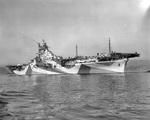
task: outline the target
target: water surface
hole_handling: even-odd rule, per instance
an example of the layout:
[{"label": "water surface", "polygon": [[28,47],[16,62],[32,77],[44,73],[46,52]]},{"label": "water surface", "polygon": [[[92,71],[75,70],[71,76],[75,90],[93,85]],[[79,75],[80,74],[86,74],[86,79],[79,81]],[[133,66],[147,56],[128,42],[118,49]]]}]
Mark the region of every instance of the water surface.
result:
[{"label": "water surface", "polygon": [[40,75],[24,76],[20,76],[8,74],[1,74],[0,77],[0,120],[150,120],[150,73],[126,73],[124,74],[102,74],[80,75]]}]

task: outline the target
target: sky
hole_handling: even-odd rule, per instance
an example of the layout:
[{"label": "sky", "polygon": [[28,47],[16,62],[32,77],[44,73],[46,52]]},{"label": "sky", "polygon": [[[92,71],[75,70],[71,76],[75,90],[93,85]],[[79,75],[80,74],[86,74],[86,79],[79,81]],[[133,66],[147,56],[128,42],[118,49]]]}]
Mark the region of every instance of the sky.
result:
[{"label": "sky", "polygon": [[108,53],[108,39],[111,38],[111,46],[113,51],[120,52],[130,53],[137,52],[141,54],[141,57],[137,59],[150,60],[150,33],[150,0],[0,0],[0,54],[1,58],[0,61],[0,65],[16,64],[21,63],[26,63],[30,60],[35,57],[38,50],[37,47],[37,42],[42,42],[42,39],[44,39],[50,47],[54,54],[59,55],[65,57],[75,57],[75,48],[78,44],[78,55],[95,55],[98,53]]}]

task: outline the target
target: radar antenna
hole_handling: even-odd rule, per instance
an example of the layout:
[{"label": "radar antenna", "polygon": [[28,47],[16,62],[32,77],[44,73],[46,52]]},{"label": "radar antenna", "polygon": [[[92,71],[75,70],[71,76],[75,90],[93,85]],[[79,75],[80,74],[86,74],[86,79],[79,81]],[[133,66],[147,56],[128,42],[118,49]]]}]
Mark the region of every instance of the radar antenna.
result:
[{"label": "radar antenna", "polygon": [[76,57],[78,57],[78,46],[76,44]]},{"label": "radar antenna", "polygon": [[109,55],[110,55],[112,51],[111,52],[111,48],[110,37],[109,40]]}]

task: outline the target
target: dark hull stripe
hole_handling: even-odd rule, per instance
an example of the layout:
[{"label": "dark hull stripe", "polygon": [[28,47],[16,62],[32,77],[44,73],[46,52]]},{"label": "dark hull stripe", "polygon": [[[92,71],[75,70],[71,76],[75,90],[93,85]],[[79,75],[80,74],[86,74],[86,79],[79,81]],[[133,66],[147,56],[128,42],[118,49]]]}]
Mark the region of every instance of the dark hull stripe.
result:
[{"label": "dark hull stripe", "polygon": [[87,66],[82,64],[79,69],[78,74],[89,74],[91,69],[91,67]]},{"label": "dark hull stripe", "polygon": [[27,68],[26,74],[32,74],[32,70],[29,64],[28,70]]}]

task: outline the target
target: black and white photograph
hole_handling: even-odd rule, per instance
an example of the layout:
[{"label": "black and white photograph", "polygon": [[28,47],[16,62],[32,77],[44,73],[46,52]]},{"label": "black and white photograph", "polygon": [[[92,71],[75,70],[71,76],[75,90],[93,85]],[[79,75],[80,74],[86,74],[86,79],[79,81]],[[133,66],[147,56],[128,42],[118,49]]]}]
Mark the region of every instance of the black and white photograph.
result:
[{"label": "black and white photograph", "polygon": [[0,120],[150,120],[150,0],[0,0],[0,87]]}]

